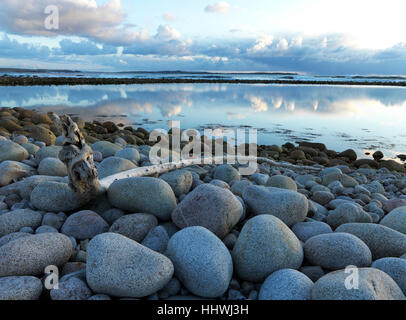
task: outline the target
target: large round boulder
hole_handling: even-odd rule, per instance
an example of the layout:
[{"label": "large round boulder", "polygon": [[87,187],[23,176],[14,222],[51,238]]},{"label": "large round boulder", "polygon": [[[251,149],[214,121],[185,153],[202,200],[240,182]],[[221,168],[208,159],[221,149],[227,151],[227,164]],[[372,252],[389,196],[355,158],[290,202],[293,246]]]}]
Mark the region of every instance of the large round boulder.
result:
[{"label": "large round boulder", "polygon": [[339,226],[336,230],[336,232],[341,232],[353,234],[364,242],[371,250],[373,260],[385,257],[399,257],[406,253],[406,235],[382,225],[370,223],[350,223]]},{"label": "large round boulder", "polygon": [[138,213],[136,214],[131,214],[125,215],[116,220],[111,226],[109,231],[114,233],[118,233],[140,243],[145,237],[149,231],[158,225],[158,220],[154,215],[148,214]]},{"label": "large round boulder", "polygon": [[110,157],[116,155],[114,154],[123,148],[120,145],[112,143],[108,141],[99,141],[91,145],[91,148],[95,151],[101,152],[104,158]]},{"label": "large round boulder", "polygon": [[109,188],[107,192],[109,201],[113,206],[127,211],[136,212],[149,213],[154,215],[161,220],[169,220],[170,216],[176,205],[176,197],[170,185],[164,181],[160,179],[148,177],[135,177],[133,178],[121,179],[114,182]]},{"label": "large round boulder", "polygon": [[346,233],[329,233],[315,236],[307,240],[304,246],[304,250],[307,261],[316,266],[320,266],[326,269],[335,270],[342,269],[349,265],[353,265],[359,267],[370,267],[372,260],[371,252],[367,245],[354,235]]},{"label": "large round boulder", "polygon": [[35,211],[28,209],[19,209],[4,213],[0,215],[0,237],[5,236],[5,235],[19,231],[22,227],[30,227],[34,229],[41,225],[42,217],[41,212]]},{"label": "large round boulder", "polygon": [[0,140],[0,162],[7,160],[17,161],[21,161],[27,159],[28,159],[29,155],[28,151],[24,148],[18,144],[9,140]]},{"label": "large round boulder", "polygon": [[301,266],[304,256],[302,247],[299,241],[292,231],[279,219],[271,215],[259,215],[247,221],[242,230],[233,249],[232,254],[236,271],[239,277],[245,280],[253,282],[261,282],[272,273],[280,269],[290,268],[291,269],[297,269]]},{"label": "large round boulder", "polygon": [[186,170],[176,170],[166,173],[165,173],[159,177],[161,179],[165,181],[170,185],[174,192],[176,196],[179,196],[183,194],[187,194],[190,190],[192,186],[193,178],[192,174],[190,171]]},{"label": "large round boulder", "polygon": [[260,300],[311,300],[311,292],[314,285],[313,281],[308,278],[305,274],[293,269],[281,269],[269,275],[261,287],[258,298]]},{"label": "large round boulder", "polygon": [[35,277],[31,276],[11,276],[0,278],[0,300],[38,300],[42,292],[43,288],[41,280]]},{"label": "large round boulder", "polygon": [[80,240],[89,239],[101,233],[108,232],[109,226],[105,220],[95,212],[88,210],[84,210],[73,214],[68,217],[62,226],[61,231],[62,233]]},{"label": "large round boulder", "polygon": [[390,276],[398,285],[406,296],[406,259],[398,258],[383,258],[377,260],[373,262],[371,267],[378,269],[384,272]]},{"label": "large round boulder", "polygon": [[0,247],[0,277],[4,276],[35,275],[43,274],[46,267],[52,265],[60,266],[68,261],[72,254],[73,248],[70,238],[65,235],[58,233],[44,233],[16,239]]},{"label": "large round boulder", "polygon": [[162,254],[153,251],[130,239],[115,233],[104,233],[93,238],[88,244],[87,249],[86,280],[91,289],[96,293],[105,294],[118,297],[144,297],[155,293],[161,289],[169,282],[173,275],[174,269],[172,262]]},{"label": "large round boulder", "polygon": [[232,181],[236,180],[240,180],[240,174],[237,169],[236,169],[232,166],[228,164],[224,164],[216,167],[213,178],[216,179],[224,181],[227,183],[229,183]]},{"label": "large round boulder", "polygon": [[228,288],[233,272],[233,264],[231,256],[228,250],[219,238],[218,238],[211,232],[205,228],[196,226],[198,227],[189,227],[182,230],[173,235],[170,240],[165,254],[170,258],[174,265],[176,277],[185,285],[185,287],[195,295],[207,298],[213,298],[221,296]]},{"label": "large round boulder", "polygon": [[312,290],[312,299],[315,300],[404,300],[405,297],[401,290],[394,280],[383,271],[373,268],[348,268],[350,269],[336,271],[329,273],[318,280],[315,284]]},{"label": "large round boulder", "polygon": [[78,194],[71,189],[67,183],[53,182],[45,182],[37,185],[33,190],[30,196],[30,199],[33,206],[39,210],[50,212],[68,212],[79,208],[85,204],[86,200]]},{"label": "large round boulder", "polygon": [[392,229],[400,232],[404,234],[406,234],[406,206],[402,206],[397,208],[393,210],[383,218],[380,222],[381,225],[388,227]]},{"label": "large round boulder", "polygon": [[172,221],[180,228],[184,228],[194,226],[201,226],[206,228],[214,233],[221,239],[225,237],[239,221],[243,213],[243,207],[241,203],[229,190],[209,184],[203,184],[191,191],[186,197],[176,208],[172,214]]},{"label": "large round boulder", "polygon": [[243,193],[243,199],[252,213],[256,215],[267,214],[275,216],[283,221],[286,225],[290,226],[296,223],[304,221],[308,211],[308,200],[304,195],[294,191],[275,188],[267,188],[260,186],[248,186]]},{"label": "large round boulder", "polygon": [[101,162],[98,167],[98,175],[100,179],[102,179],[108,176],[121,172],[133,169],[137,167],[134,163],[129,160],[123,158],[117,157],[108,157]]}]

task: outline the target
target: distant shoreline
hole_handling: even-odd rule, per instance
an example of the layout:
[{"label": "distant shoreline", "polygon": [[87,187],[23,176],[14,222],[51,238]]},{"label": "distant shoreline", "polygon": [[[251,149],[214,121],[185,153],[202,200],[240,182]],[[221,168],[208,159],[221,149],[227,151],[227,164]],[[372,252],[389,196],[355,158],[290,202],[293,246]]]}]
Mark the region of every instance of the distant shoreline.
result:
[{"label": "distant shoreline", "polygon": [[353,86],[374,86],[397,87],[406,87],[406,81],[344,81],[292,80],[282,80],[274,79],[270,80],[250,79],[185,79],[177,78],[173,79],[163,78],[92,78],[56,77],[16,76],[0,76],[0,86],[49,86],[72,85],[120,85],[143,84],[172,84],[170,83],[187,84],[197,83],[206,84],[270,84],[303,85],[330,85]]}]

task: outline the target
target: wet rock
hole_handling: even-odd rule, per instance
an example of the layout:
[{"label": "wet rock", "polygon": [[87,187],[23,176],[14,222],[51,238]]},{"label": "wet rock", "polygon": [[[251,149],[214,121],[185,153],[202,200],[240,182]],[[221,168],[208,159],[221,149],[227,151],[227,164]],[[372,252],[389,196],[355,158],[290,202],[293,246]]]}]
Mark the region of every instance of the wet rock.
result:
[{"label": "wet rock", "polygon": [[312,291],[312,299],[315,300],[404,300],[405,297],[400,288],[392,278],[380,270],[373,268],[360,268],[358,271],[359,277],[357,290],[348,290],[346,286],[348,282],[347,280],[350,274],[344,270],[337,271],[329,273],[318,280],[315,284]]},{"label": "wet rock", "polygon": [[224,238],[239,221],[243,213],[243,207],[239,200],[227,189],[221,188],[208,184],[203,184],[195,189],[190,193],[186,197],[176,208],[172,214],[172,221],[180,228],[184,228],[194,226],[201,226],[206,228],[216,234],[220,239]]},{"label": "wet rock", "polygon": [[260,282],[275,271],[286,268],[297,269],[301,266],[303,259],[303,250],[298,239],[290,229],[279,219],[272,215],[264,214],[253,218],[247,221],[240,234],[232,252],[234,262],[236,271],[239,277],[247,281]]},{"label": "wet rock", "polygon": [[270,214],[276,216],[289,226],[304,220],[308,211],[308,202],[305,196],[295,191],[273,188],[272,190],[258,186],[249,186],[244,191],[243,198],[249,209],[254,215],[265,214]]},{"label": "wet rock", "polygon": [[337,233],[322,234],[315,236],[307,240],[304,246],[305,258],[313,265],[320,266],[327,269],[334,270],[343,269],[350,264],[359,267],[370,267],[372,260],[371,252],[367,245],[355,236],[351,234],[335,232]]},{"label": "wet rock", "polygon": [[189,291],[196,295],[207,298],[212,298],[221,296],[228,288],[233,272],[233,262],[230,253],[222,242],[211,231],[199,226],[186,228],[178,232],[170,239],[166,253],[173,263],[175,268],[176,277],[180,280]]},{"label": "wet rock", "polygon": [[110,228],[110,232],[118,233],[140,243],[141,243],[151,229],[155,228],[158,224],[157,218],[153,215],[149,214],[137,213],[139,214],[133,214],[125,215],[121,217],[114,222]]},{"label": "wet rock", "polygon": [[29,155],[28,151],[24,148],[18,144],[8,140],[0,140],[0,162],[2,162],[6,160],[18,161],[22,161],[23,160],[28,159]]},{"label": "wet rock", "polygon": [[173,275],[174,269],[172,262],[164,256],[145,247],[134,241],[116,233],[105,233],[97,236],[91,240],[87,248],[87,259],[86,276],[87,282],[91,289],[96,293],[105,294],[118,297],[133,297],[135,298],[148,296],[159,291],[169,282]]},{"label": "wet rock", "polygon": [[176,206],[176,198],[171,187],[166,182],[161,179],[146,177],[134,177],[115,181],[109,188],[107,192],[110,203],[115,207],[125,210],[135,212],[149,213],[164,221],[169,219],[172,212]]},{"label": "wet rock", "polygon": [[108,231],[109,227],[106,221],[105,221],[96,213],[92,211],[88,210],[83,210],[85,211],[80,211],[69,216],[66,220],[61,229],[61,232],[69,236],[71,236],[77,239],[87,239],[92,238],[97,235]]},{"label": "wet rock", "polygon": [[27,275],[34,275],[43,274],[46,267],[50,265],[60,266],[68,261],[72,254],[72,243],[68,237],[59,233],[42,233],[44,234],[33,235],[17,239],[6,244],[0,247],[0,276]]},{"label": "wet rock", "polygon": [[311,300],[311,293],[314,283],[304,274],[296,270],[290,269],[283,269],[275,272],[270,275],[265,281],[261,287],[258,298],[260,300]]}]

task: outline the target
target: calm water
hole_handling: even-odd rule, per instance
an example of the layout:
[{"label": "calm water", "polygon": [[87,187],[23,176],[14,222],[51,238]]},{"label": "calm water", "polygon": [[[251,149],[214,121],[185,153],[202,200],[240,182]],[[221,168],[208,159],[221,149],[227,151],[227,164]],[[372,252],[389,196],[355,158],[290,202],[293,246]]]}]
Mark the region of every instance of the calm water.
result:
[{"label": "calm water", "polygon": [[61,113],[78,114],[87,120],[97,119],[104,121],[113,117],[115,121],[136,126],[143,126],[149,129],[158,128],[167,129],[167,120],[179,120],[182,128],[233,127],[250,126],[259,130],[258,144],[282,144],[288,141],[293,142],[301,140],[323,142],[331,149],[338,151],[353,147],[360,155],[367,151],[381,149],[389,158],[406,151],[406,88],[390,87],[301,86],[263,85],[205,84],[154,84],[151,85],[30,87],[0,87],[0,106],[34,108]]}]

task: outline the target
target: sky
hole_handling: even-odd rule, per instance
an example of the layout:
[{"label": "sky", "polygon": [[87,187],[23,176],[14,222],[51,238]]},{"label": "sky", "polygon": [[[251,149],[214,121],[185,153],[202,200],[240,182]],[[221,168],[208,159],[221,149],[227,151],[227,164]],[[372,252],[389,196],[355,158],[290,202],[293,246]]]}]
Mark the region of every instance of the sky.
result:
[{"label": "sky", "polygon": [[198,71],[291,71],[312,74],[379,74],[406,75],[406,34],[403,21],[406,10],[406,0],[228,0],[224,1],[206,0],[0,0],[0,67],[27,68],[70,69],[86,71],[148,71],[171,70]]}]

